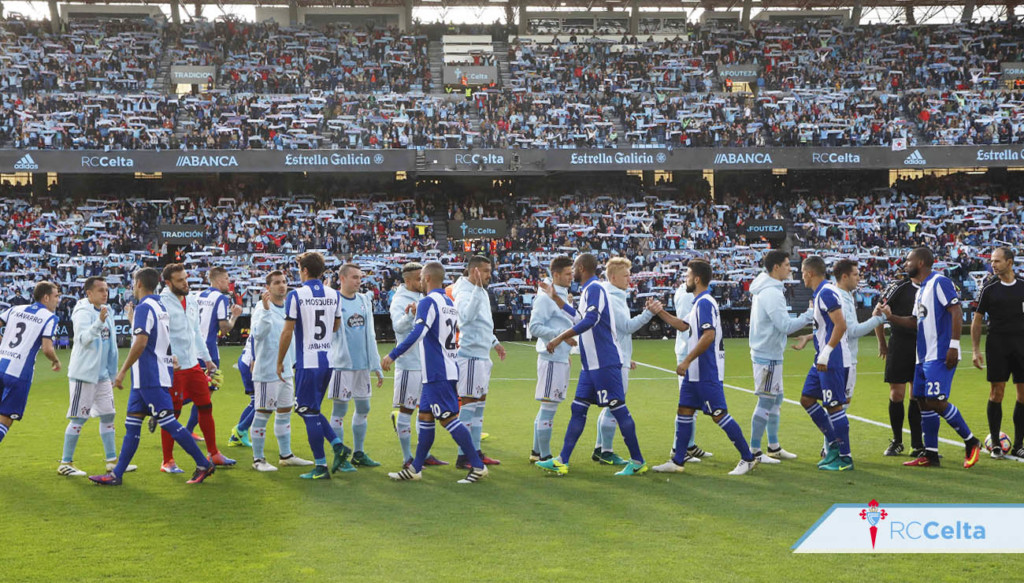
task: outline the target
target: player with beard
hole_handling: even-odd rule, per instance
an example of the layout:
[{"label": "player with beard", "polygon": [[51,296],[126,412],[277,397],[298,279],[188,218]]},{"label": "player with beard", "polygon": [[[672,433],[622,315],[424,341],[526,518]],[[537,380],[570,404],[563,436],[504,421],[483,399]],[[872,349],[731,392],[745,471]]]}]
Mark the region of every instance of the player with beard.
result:
[{"label": "player with beard", "polygon": [[921,246],[908,253],[904,270],[920,287],[916,293],[914,317],[895,316],[888,306],[882,305],[877,309],[896,326],[917,327],[917,354],[913,394],[922,411],[922,425],[925,454],[903,465],[915,467],[937,467],[940,462],[938,447],[939,415],[943,417],[965,442],[965,455],[964,468],[969,468],[976,464],[980,456],[980,442],[973,434],[956,406],[949,402],[952,381],[961,352],[960,339],[962,324],[962,310],[956,288],[950,279],[932,270],[934,258],[930,249]]}]

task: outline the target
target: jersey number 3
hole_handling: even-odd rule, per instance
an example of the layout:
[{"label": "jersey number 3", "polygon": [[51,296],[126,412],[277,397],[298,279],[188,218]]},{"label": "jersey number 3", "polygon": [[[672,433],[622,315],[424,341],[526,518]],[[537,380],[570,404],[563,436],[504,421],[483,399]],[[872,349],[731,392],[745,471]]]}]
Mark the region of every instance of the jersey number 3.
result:
[{"label": "jersey number 3", "polygon": [[14,333],[14,337],[10,342],[8,347],[12,349],[15,348],[21,344],[23,340],[23,335],[27,327],[25,323],[20,322],[16,324],[16,326]]}]

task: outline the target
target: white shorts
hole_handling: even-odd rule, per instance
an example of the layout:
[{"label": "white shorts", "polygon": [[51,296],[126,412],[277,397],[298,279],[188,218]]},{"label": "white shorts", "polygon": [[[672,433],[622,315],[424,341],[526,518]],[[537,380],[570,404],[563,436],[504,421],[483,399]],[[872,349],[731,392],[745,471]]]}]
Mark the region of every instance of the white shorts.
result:
[{"label": "white shorts", "polygon": [[753,363],[753,373],[754,379],[755,395],[775,396],[783,393],[783,367],[781,363],[775,364],[761,364]]},{"label": "white shorts", "polygon": [[458,396],[479,399],[487,395],[492,366],[492,362],[488,359],[466,358],[458,357],[457,362],[459,373],[459,378],[457,384]]},{"label": "white shorts", "polygon": [[623,366],[621,373],[622,378],[623,392],[624,396],[628,392],[629,382],[629,375],[631,371],[628,365]]},{"label": "white shorts", "polygon": [[114,399],[111,380],[105,380],[94,383],[89,383],[69,378],[70,392],[70,403],[67,418],[77,417],[81,418],[98,417],[104,415],[110,415],[115,413]]},{"label": "white shorts", "polygon": [[270,410],[290,408],[294,405],[294,394],[293,379],[289,378],[284,381],[278,380],[266,382],[254,381],[254,407],[258,410]]},{"label": "white shorts", "polygon": [[537,358],[537,382],[535,399],[541,401],[549,401],[559,403],[565,400],[568,388],[570,369],[569,363],[556,362]]},{"label": "white shorts", "polygon": [[856,383],[856,371],[857,365],[852,363],[848,369],[848,374],[845,397],[846,401],[850,401],[853,395]]},{"label": "white shorts", "polygon": [[370,370],[345,370],[335,369],[332,373],[328,395],[332,400],[348,401],[353,398],[360,399],[366,399],[371,398]]},{"label": "white shorts", "polygon": [[393,408],[417,409],[422,390],[422,378],[420,370],[404,370],[396,369],[394,379],[394,389]]}]

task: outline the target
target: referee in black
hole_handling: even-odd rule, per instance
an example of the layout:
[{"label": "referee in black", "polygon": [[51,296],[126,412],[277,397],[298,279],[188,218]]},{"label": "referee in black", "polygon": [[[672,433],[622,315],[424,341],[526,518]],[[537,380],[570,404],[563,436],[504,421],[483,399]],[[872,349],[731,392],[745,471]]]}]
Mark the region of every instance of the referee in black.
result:
[{"label": "referee in black", "polygon": [[[973,316],[971,334],[974,367],[981,369],[987,363],[987,379],[991,386],[987,411],[992,445],[991,458],[999,459],[1008,453],[1017,458],[1024,458],[1024,351],[1024,281],[1016,276],[1014,270],[1014,252],[1006,247],[999,247],[993,250],[990,260],[994,276],[986,282],[980,294],[977,309]],[[1000,429],[1002,418],[1002,402],[1006,383],[1012,375],[1017,397],[1013,414],[1014,438],[1011,452],[1004,452],[1000,446]],[[981,351],[982,322],[985,315],[988,321],[988,336],[983,357]]]},{"label": "referee in black", "polygon": [[[880,357],[885,360],[884,382],[890,386],[889,416],[893,436],[884,452],[884,456],[899,456],[904,453],[903,436],[904,402],[908,385],[914,381],[916,357],[917,329],[890,325],[890,339],[886,341],[884,325],[876,328]],[[889,285],[882,294],[879,305],[888,305],[894,316],[912,316],[916,296],[919,286],[908,277],[904,277]],[[911,457],[919,457],[924,455],[924,448],[921,426],[921,413],[917,400],[912,398],[907,409],[907,419],[911,435]]]}]

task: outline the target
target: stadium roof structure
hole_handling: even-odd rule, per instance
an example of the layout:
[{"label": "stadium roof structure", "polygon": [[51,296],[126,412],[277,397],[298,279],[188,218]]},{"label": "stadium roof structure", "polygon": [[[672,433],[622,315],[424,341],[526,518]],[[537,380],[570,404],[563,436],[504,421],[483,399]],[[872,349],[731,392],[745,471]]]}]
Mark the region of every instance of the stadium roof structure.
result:
[{"label": "stadium roof structure", "polygon": [[[855,2],[835,0],[707,0],[190,0],[181,4],[214,6],[225,5],[283,6],[349,8],[386,7],[442,7],[453,6],[476,7],[503,7],[553,9],[618,10],[641,9],[668,9],[741,10],[747,5],[754,9],[767,10],[783,8],[788,9],[847,9],[881,7],[917,7],[1014,6],[1019,3],[1014,0],[860,0]],[[155,2],[151,0],[75,0],[70,4],[85,5],[128,4],[166,4],[171,2]]]}]

